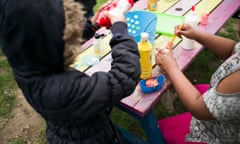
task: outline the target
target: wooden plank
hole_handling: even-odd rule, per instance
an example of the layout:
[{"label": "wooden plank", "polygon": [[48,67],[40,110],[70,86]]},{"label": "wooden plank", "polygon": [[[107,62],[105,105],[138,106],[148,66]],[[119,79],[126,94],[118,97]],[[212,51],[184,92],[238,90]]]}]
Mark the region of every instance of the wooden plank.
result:
[{"label": "wooden plank", "polygon": [[240,5],[240,0],[224,0],[223,3],[224,4],[219,5],[209,16],[209,20],[208,25],[199,25],[199,29],[202,30],[206,31],[210,33],[214,34],[218,31],[220,30],[220,29],[231,16],[239,9]]},{"label": "wooden plank", "polygon": [[[85,59],[91,57],[95,57],[93,56],[100,57],[101,59],[103,58],[111,52],[111,48],[109,44],[110,38],[111,40],[111,36],[110,34],[106,34],[108,35],[102,39],[101,44],[103,48],[104,48],[102,53],[98,55],[94,52],[94,49],[93,45],[92,45],[83,52],[77,56],[73,65],[71,66],[78,70],[83,72],[87,70],[88,68],[92,67],[92,65],[88,65]],[[89,58],[88,60],[90,60]]]},{"label": "wooden plank", "polygon": [[178,0],[159,0],[158,3],[157,8],[157,12],[163,13],[173,6],[174,5],[180,1]]},{"label": "wooden plank", "polygon": [[99,71],[104,72],[108,72],[110,70],[111,66],[112,59],[111,54],[109,54],[101,60],[101,62],[92,67],[88,69],[87,69],[85,73],[89,75],[90,77],[93,73],[97,72],[101,72]]},{"label": "wooden plank", "polygon": [[[178,15],[176,16],[181,16],[183,15],[190,10],[193,5],[195,5],[201,1],[199,0],[182,0],[180,1],[172,7],[165,12],[165,13],[169,14]],[[183,10],[178,10],[176,9],[180,9],[179,8]]]},{"label": "wooden plank", "polygon": [[140,0],[136,2],[131,10],[143,10],[147,8],[147,6],[148,0]]},{"label": "wooden plank", "polygon": [[[179,1],[181,0],[158,0],[157,5],[157,12],[158,12],[162,13],[171,7]],[[133,10],[142,10],[147,9],[147,6],[148,0],[139,0],[139,1],[135,3],[132,9]]]},{"label": "wooden plank", "polygon": [[197,15],[199,18],[200,19],[202,13],[209,13],[214,10],[215,10],[216,7],[224,1],[222,0],[200,0],[202,1],[195,6],[195,11]]}]

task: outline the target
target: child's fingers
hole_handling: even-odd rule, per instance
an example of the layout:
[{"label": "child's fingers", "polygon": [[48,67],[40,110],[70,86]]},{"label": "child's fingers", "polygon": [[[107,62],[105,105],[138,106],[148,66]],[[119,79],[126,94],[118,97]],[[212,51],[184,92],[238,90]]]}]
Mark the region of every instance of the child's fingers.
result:
[{"label": "child's fingers", "polygon": [[170,52],[170,50],[166,48],[156,48],[157,52],[161,54],[164,54]]}]

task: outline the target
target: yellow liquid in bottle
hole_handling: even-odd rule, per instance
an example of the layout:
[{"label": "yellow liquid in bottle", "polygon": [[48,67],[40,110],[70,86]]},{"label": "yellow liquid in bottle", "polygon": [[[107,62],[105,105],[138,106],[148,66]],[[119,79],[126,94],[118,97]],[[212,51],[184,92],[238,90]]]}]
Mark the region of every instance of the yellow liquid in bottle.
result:
[{"label": "yellow liquid in bottle", "polygon": [[138,45],[140,56],[141,73],[140,78],[143,79],[147,79],[152,77],[152,66],[151,57],[152,51],[152,47],[151,43],[147,40],[141,40],[138,44]]}]

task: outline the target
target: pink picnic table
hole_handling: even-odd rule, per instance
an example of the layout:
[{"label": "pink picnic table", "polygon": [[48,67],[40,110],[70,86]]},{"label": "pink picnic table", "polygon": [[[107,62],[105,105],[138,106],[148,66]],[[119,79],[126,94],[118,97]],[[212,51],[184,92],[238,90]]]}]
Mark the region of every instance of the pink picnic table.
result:
[{"label": "pink picnic table", "polygon": [[[134,144],[143,143],[160,144],[165,143],[164,139],[159,128],[158,127],[157,122],[152,112],[152,109],[159,100],[161,96],[170,86],[171,82],[167,79],[163,88],[159,91],[149,94],[144,94],[141,90],[139,84],[136,88],[133,94],[121,100],[118,107],[132,116],[137,119],[140,123],[147,137],[147,142],[140,139],[136,137],[129,132],[117,126],[124,136],[129,142]],[[199,24],[199,29],[207,32],[213,34],[215,34],[225,23],[239,8],[240,4],[240,0],[214,0],[217,4],[209,12],[209,21],[207,25],[203,25]],[[200,9],[199,13],[207,12],[205,11],[209,5],[209,0],[171,0],[166,9],[161,9],[163,13],[171,14],[181,16],[185,15],[191,8],[193,4]],[[179,66],[183,71],[205,47],[198,45],[191,50],[186,50],[182,48],[181,40],[175,46],[173,50],[175,56],[177,60]],[[90,74],[99,71],[108,71],[110,68],[111,59],[111,55],[109,54],[103,58],[99,64],[88,69],[86,73]],[[140,0],[134,5],[133,9],[142,10],[146,9],[147,4],[147,0]],[[161,70],[157,65],[153,69],[153,76],[158,76],[162,74]],[[87,49],[93,43],[93,39],[91,39],[83,45],[82,50]],[[157,2],[168,1],[166,0],[161,0]],[[181,11],[175,9],[177,8],[181,8]],[[160,35],[158,38],[162,36]]]}]

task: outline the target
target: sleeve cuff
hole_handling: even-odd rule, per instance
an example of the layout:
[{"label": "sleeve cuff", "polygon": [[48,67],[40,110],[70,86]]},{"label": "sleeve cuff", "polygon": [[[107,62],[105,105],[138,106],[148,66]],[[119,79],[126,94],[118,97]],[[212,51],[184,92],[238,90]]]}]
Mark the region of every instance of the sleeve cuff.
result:
[{"label": "sleeve cuff", "polygon": [[113,24],[111,28],[111,31],[113,35],[118,34],[127,34],[128,36],[128,31],[127,24],[124,22],[117,22]]}]

